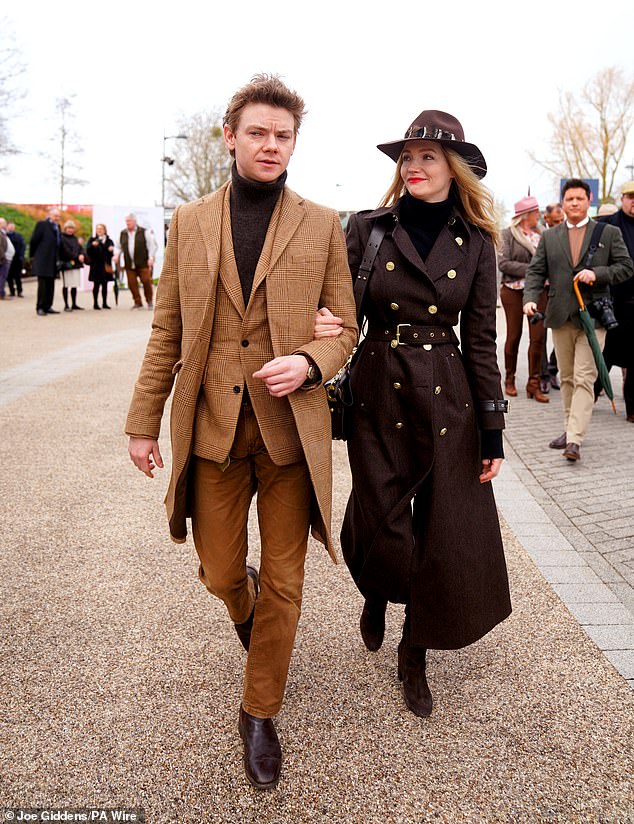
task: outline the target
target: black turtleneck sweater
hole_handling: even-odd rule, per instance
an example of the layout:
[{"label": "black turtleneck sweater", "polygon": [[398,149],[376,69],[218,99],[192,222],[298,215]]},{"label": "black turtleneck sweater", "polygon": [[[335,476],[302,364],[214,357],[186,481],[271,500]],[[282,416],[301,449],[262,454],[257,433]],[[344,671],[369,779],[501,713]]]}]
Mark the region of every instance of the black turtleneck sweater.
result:
[{"label": "black turtleneck sweater", "polygon": [[230,208],[232,235],[235,259],[240,279],[245,307],[249,302],[256,268],[259,260],[271,217],[287,177],[286,171],[276,180],[270,183],[255,182],[240,176],[234,162],[231,172]]},{"label": "black turtleneck sweater", "polygon": [[441,202],[428,202],[415,198],[407,192],[402,199],[399,218],[401,223],[408,234],[423,261],[425,261],[443,227],[447,224],[454,204],[452,196]]}]

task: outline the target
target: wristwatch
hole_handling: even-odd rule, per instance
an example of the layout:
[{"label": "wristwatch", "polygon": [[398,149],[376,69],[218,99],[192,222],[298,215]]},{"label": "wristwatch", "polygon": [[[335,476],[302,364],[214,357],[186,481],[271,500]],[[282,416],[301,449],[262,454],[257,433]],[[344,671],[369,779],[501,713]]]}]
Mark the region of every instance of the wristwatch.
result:
[{"label": "wristwatch", "polygon": [[310,362],[307,370],[306,377],[306,383],[313,383],[317,379],[318,373],[317,368],[313,362]]}]

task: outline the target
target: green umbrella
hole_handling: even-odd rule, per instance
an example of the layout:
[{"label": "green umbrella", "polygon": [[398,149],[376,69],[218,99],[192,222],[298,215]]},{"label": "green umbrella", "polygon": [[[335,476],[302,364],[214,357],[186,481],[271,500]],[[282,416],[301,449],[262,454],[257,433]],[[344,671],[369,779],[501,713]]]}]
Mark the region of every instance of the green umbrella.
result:
[{"label": "green umbrella", "polygon": [[573,286],[580,308],[579,313],[579,317],[592,351],[598,372],[598,376],[605,391],[612,404],[613,411],[617,415],[614,400],[614,394],[608,370],[606,366],[601,347],[595,334],[594,321],[585,306],[577,281],[573,281]]}]

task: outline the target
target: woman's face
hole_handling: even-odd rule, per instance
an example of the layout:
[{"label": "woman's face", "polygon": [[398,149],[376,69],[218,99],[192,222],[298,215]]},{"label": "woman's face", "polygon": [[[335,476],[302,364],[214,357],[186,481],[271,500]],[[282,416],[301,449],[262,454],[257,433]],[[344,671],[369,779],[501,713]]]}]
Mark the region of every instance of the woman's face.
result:
[{"label": "woman's face", "polygon": [[429,202],[442,202],[448,198],[451,182],[453,178],[447,159],[441,147],[433,141],[421,140],[408,142],[401,155],[401,176],[410,195],[418,199]]},{"label": "woman's face", "polygon": [[97,224],[96,228],[96,232],[97,236],[104,236],[105,234],[105,227],[101,224]]},{"label": "woman's face", "polygon": [[75,230],[74,226],[69,226],[64,229],[64,232],[69,235],[74,235]]},{"label": "woman's face", "polygon": [[524,227],[528,230],[534,230],[537,226],[539,222],[540,214],[539,210],[534,210],[525,215],[522,219],[522,223]]}]

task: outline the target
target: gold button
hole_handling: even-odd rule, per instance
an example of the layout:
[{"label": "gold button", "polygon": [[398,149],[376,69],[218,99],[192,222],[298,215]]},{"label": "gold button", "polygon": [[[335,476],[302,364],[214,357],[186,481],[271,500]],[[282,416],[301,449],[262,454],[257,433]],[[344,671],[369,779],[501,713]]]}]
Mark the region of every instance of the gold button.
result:
[{"label": "gold button", "polygon": [[456,237],[456,243],[460,246],[464,245],[463,244],[463,239],[460,237]]},{"label": "gold button", "polygon": [[465,403],[465,408],[469,408],[469,403]]},{"label": "gold button", "polygon": [[395,311],[396,311],[400,308],[398,303],[392,302],[390,305],[391,309]]},{"label": "gold button", "polygon": [[447,276],[449,279],[453,279],[455,278],[457,274],[455,270],[453,269],[452,269],[448,271]]},{"label": "gold button", "polygon": [[393,384],[393,388],[397,390],[401,389],[401,385],[402,386],[400,382],[394,382]]},{"label": "gold button", "polygon": [[428,312],[431,314],[436,314],[438,310],[436,305],[430,305],[428,308]]},{"label": "gold button", "polygon": [[391,348],[397,348],[398,344],[398,340],[394,339],[390,342]]},{"label": "gold button", "polygon": [[395,267],[395,265],[392,261],[388,261],[386,264],[386,270],[391,271],[393,271]]},{"label": "gold button", "polygon": [[447,428],[443,427],[440,431],[439,433],[441,437],[447,434]]},{"label": "gold button", "polygon": [[435,387],[434,392],[436,395],[440,394],[441,390],[441,386],[439,385]]},{"label": "gold button", "polygon": [[432,349],[432,345],[430,344],[424,344],[423,347],[424,350],[428,351]]},{"label": "gold button", "polygon": [[405,425],[401,422],[397,422],[395,426],[396,426],[397,429],[402,429],[404,426]]}]

